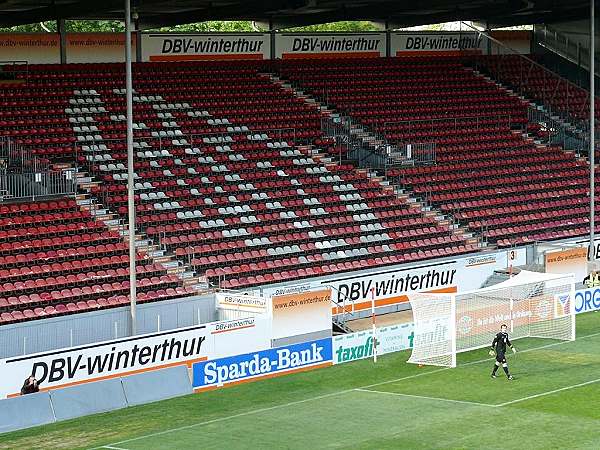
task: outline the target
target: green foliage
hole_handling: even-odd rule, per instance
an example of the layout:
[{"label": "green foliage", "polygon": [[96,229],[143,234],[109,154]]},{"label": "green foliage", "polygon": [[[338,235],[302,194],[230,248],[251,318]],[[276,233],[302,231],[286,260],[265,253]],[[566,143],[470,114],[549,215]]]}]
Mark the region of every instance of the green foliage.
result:
[{"label": "green foliage", "polygon": [[[204,22],[157,28],[151,31],[170,32],[194,32],[198,33],[215,32],[252,32],[265,31],[250,21],[207,21]],[[366,21],[343,21],[339,22],[292,28],[285,31],[308,32],[343,32],[376,31],[376,27],[373,23]],[[71,20],[66,22],[66,28],[68,32],[123,32],[124,27],[121,21],[91,21]],[[42,24],[38,23],[5,28],[0,28],[0,32],[57,32],[57,26],[55,21],[49,21]]]},{"label": "green foliage", "polygon": [[[122,23],[118,21],[91,21],[69,20],[65,24],[66,30],[69,32],[124,32],[124,27]],[[0,32],[57,32],[57,25],[56,21],[50,21],[48,22],[23,25],[7,28],[1,28]]]},{"label": "green foliage", "polygon": [[[154,29],[149,31],[172,32],[193,32],[197,33],[216,32],[254,32],[267,31],[250,21],[207,21]],[[359,32],[378,31],[377,27],[373,22],[365,21],[341,21],[336,22],[291,28],[281,31],[300,32]],[[70,20],[65,23],[68,32],[121,32],[125,30],[121,21],[106,21],[92,20],[88,21],[78,20]],[[38,23],[5,28],[0,28],[0,32],[56,32],[56,21],[49,21],[42,24]],[[458,22],[451,23],[433,24],[421,28],[430,31],[443,31],[459,29]],[[532,29],[531,25],[510,27],[510,29]]]},{"label": "green foliage", "polygon": [[322,24],[311,25],[309,26],[292,28],[284,31],[307,32],[355,32],[378,31],[378,29],[372,22],[366,21],[340,21],[342,22],[337,22]]},{"label": "green foliage", "polygon": [[180,25],[169,27],[162,27],[156,30],[162,32],[195,32],[199,33],[212,32],[247,32],[260,31],[262,30],[255,29],[250,21],[208,21],[204,22]]}]

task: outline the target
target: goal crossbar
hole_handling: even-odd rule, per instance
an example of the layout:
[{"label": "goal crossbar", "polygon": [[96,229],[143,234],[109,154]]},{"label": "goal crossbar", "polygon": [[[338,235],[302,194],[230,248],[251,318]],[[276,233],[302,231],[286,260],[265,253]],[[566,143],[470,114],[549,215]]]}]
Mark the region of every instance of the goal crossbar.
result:
[{"label": "goal crossbar", "polygon": [[506,324],[512,340],[528,337],[550,338],[564,340],[575,340],[574,275],[550,274],[522,271],[519,274],[502,283],[481,289],[450,294],[437,294],[417,293],[409,295],[415,328],[412,354],[408,362],[420,364],[456,367],[456,354],[489,346],[501,324]]}]

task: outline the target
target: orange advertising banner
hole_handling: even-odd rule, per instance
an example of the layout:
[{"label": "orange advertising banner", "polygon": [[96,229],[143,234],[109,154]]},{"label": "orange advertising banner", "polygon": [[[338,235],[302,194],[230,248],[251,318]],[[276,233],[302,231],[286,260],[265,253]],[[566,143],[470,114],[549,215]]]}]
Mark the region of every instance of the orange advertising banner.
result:
[{"label": "orange advertising banner", "polygon": [[587,248],[583,247],[545,253],[545,269],[546,273],[565,274],[574,273],[576,282],[581,282],[587,275]]},{"label": "orange advertising banner", "polygon": [[[124,62],[125,56],[125,36],[121,33],[75,33],[67,35],[67,60],[69,63],[102,62]],[[132,51],[135,61],[136,42],[135,35],[132,35]]]},{"label": "orange advertising banner", "polygon": [[[60,62],[60,39],[57,33],[6,33],[0,35],[0,61],[26,61],[30,64],[56,64]],[[68,33],[66,39],[66,54],[68,63],[124,62],[125,40],[123,33]],[[135,51],[136,36],[132,36],[132,51]]]},{"label": "orange advertising banner", "polygon": [[272,331],[273,339],[277,339],[331,329],[331,289],[322,289],[322,290],[294,293],[277,296],[272,296]]}]

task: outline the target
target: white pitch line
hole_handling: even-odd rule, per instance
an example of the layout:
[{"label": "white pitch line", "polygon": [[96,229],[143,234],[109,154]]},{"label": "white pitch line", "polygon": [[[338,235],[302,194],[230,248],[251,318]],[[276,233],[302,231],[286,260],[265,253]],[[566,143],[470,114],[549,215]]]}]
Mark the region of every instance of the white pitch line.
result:
[{"label": "white pitch line", "polygon": [[462,404],[490,407],[497,407],[498,405],[489,404],[483,403],[452,399],[437,397],[433,397],[418,395],[401,393],[385,391],[371,390],[367,389],[357,388],[355,391],[395,396],[412,398],[430,400]]},{"label": "white pitch line", "polygon": [[127,450],[127,449],[120,447],[118,447],[107,445],[100,447],[101,448],[115,450]]},{"label": "white pitch line", "polygon": [[[180,427],[165,430],[158,432],[140,436],[117,442],[109,445],[118,445],[140,440],[154,437],[198,427],[246,416],[274,410],[308,402],[322,399],[351,392],[355,389],[346,389],[348,390],[339,391],[319,396],[267,407],[248,411],[228,416],[217,418]],[[104,448],[110,448],[109,446],[105,445],[92,448],[91,450],[96,450]]]},{"label": "white pitch line", "polygon": [[569,390],[593,384],[600,382],[600,378],[568,386],[537,394],[532,395],[518,399],[495,405],[498,407],[502,407],[518,403],[537,398]]},{"label": "white pitch line", "polygon": [[[95,447],[89,450],[97,450],[136,441],[203,426],[228,420],[246,416],[279,409],[322,399],[355,391],[357,389],[364,389],[397,382],[449,370],[450,368],[445,367],[438,369],[424,372],[386,381],[344,390],[291,402],[253,410],[219,418],[175,428],[165,430],[136,437],[102,446]],[[534,347],[521,351],[520,353],[543,349],[572,342],[574,341],[561,341],[554,343],[545,345],[538,347]],[[488,358],[461,364],[461,367],[477,364],[484,362],[489,362],[491,358]],[[600,332],[579,337],[582,339],[600,335]]]},{"label": "white pitch line", "polygon": [[[365,386],[359,387],[363,389],[389,384],[396,383],[403,380],[436,373],[452,369],[449,367],[444,367],[442,368],[413,375],[397,379],[380,382]],[[544,349],[569,343],[575,341],[561,341],[530,348],[517,352],[517,354],[529,352]],[[493,358],[489,357],[484,359],[469,362],[460,364],[458,367],[463,367],[493,361]],[[583,339],[591,337],[599,336],[600,332],[596,332],[588,335],[582,336],[578,339]]]}]

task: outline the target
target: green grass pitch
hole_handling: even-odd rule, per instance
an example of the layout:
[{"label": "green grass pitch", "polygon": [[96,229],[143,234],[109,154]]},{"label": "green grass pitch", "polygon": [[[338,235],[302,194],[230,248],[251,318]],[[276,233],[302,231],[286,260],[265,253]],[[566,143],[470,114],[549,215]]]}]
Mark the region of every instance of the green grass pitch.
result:
[{"label": "green grass pitch", "polygon": [[509,364],[516,379],[508,382],[500,369],[498,379],[490,379],[492,360],[485,349],[459,355],[459,367],[455,369],[416,366],[405,363],[410,353],[402,352],[381,357],[377,364],[367,360],[286,376],[69,421],[0,436],[0,448],[100,448],[133,450],[150,449],[342,449],[418,449],[422,448],[481,449],[600,449],[600,313],[589,313],[577,317],[577,340],[573,342],[532,339],[516,340],[517,355],[509,357]]}]

